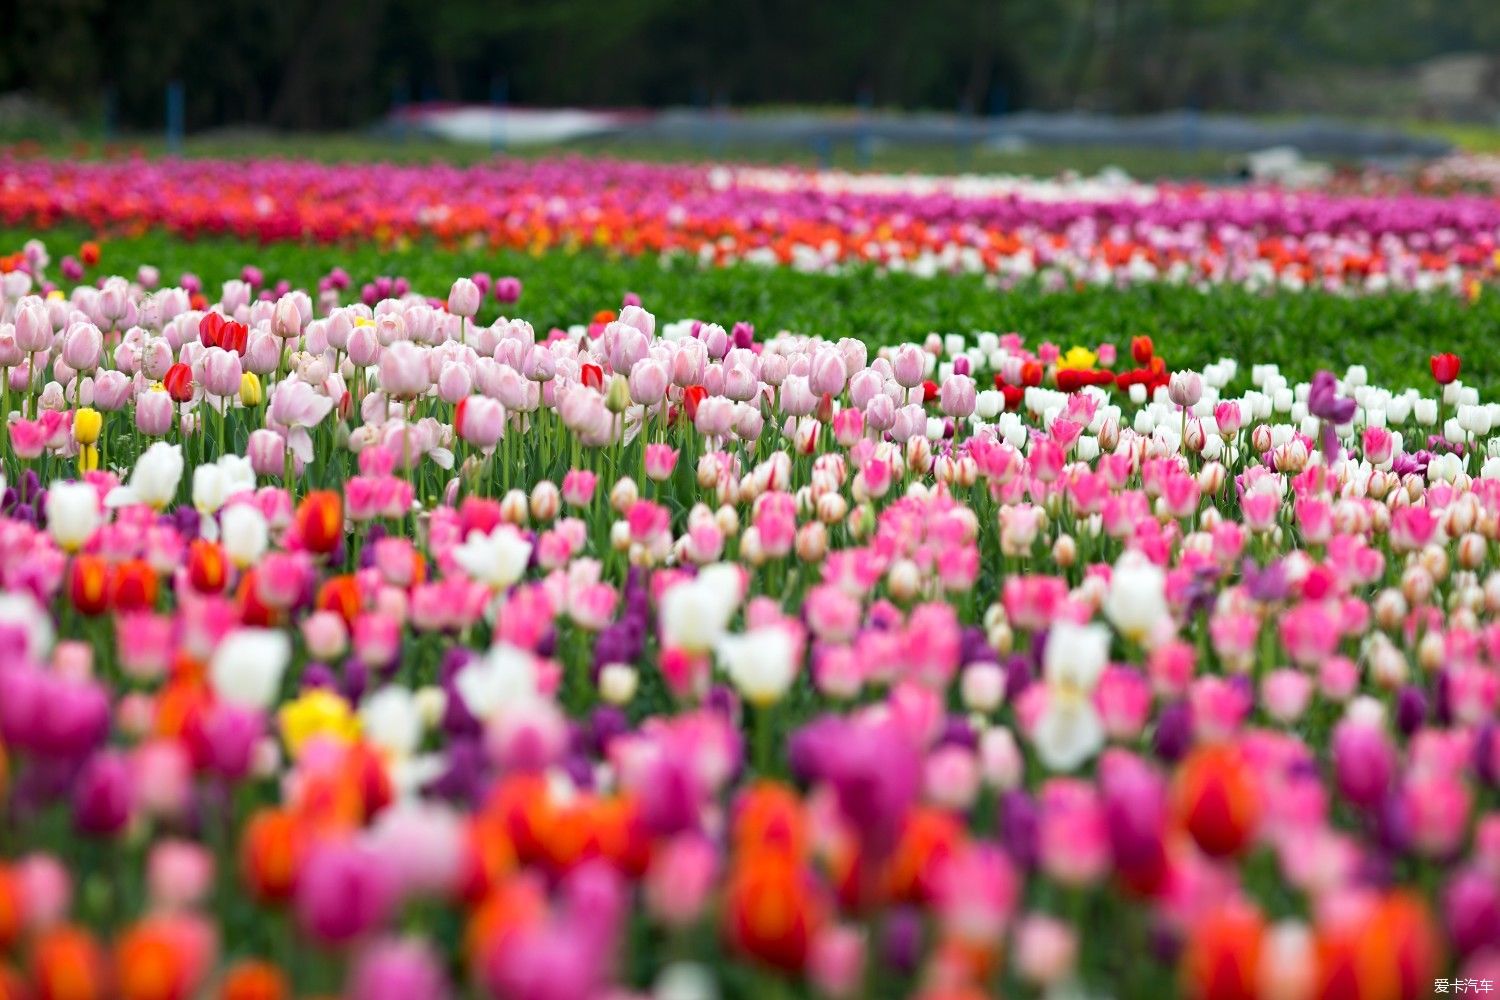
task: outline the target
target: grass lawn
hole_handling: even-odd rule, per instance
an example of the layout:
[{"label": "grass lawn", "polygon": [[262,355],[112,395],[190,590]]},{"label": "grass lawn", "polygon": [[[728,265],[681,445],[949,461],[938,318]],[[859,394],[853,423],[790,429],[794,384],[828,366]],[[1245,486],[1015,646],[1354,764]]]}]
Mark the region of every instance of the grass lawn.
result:
[{"label": "grass lawn", "polygon": [[[1030,288],[1004,294],[967,275],[928,280],[861,269],[834,277],[744,266],[706,270],[686,262],[666,266],[654,258],[608,257],[594,252],[552,253],[539,257],[516,252],[417,245],[406,249],[257,243],[218,238],[187,241],[164,234],[106,239],[98,273],[132,274],[144,262],[160,267],[165,282],[193,270],[212,292],[248,264],[258,265],[271,282],[282,279],[309,289],[334,266],[343,266],[358,285],[379,275],[403,275],[422,293],[444,297],[453,278],[480,270],[522,278],[526,290],[513,312],[541,328],[587,321],[598,309],[618,307],[623,293],[633,290],[663,319],[698,318],[727,324],[746,319],[763,333],[783,329],[831,337],[856,336],[875,344],[923,337],[928,332],[1018,331],[1032,342],[1051,340],[1063,346],[1112,341],[1124,347],[1134,334],[1150,334],[1171,365],[1197,367],[1226,356],[1239,360],[1245,378],[1252,363],[1276,362],[1293,378],[1308,378],[1317,368],[1365,364],[1373,381],[1394,387],[1431,385],[1426,359],[1436,351],[1452,351],[1464,358],[1464,379],[1492,399],[1500,394],[1500,369],[1491,346],[1500,327],[1500,295],[1489,289],[1473,304],[1445,296],[1396,295],[1351,299],[1316,293],[1261,295],[1230,287],[1206,291],[1158,286],[1048,294]],[[45,238],[55,261],[91,235],[78,227],[43,232],[0,228],[0,252],[8,252],[35,235]],[[491,302],[481,318],[492,317],[497,307]]]}]

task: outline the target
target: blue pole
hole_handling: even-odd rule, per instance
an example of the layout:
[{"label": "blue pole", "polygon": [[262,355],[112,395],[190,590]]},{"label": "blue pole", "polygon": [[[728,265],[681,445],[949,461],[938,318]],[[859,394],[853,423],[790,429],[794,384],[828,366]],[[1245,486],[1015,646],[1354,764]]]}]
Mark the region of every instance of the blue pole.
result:
[{"label": "blue pole", "polygon": [[727,92],[719,91],[715,96],[713,104],[713,112],[710,136],[710,155],[716,159],[722,159],[725,155],[728,126],[729,102]]},{"label": "blue pole", "polygon": [[184,89],[181,81],[173,81],[168,84],[166,95],[166,141],[168,152],[173,155],[181,154],[185,128],[185,112]]},{"label": "blue pole", "polygon": [[403,145],[408,137],[408,121],[403,113],[409,101],[409,91],[406,83],[397,83],[393,90],[393,110],[397,115],[397,138]]},{"label": "blue pole", "polygon": [[103,113],[102,130],[104,143],[109,143],[114,141],[116,133],[116,127],[118,95],[115,87],[111,85],[106,88],[103,97]]},{"label": "blue pole", "polygon": [[857,99],[859,111],[859,132],[856,142],[857,157],[860,167],[869,169],[873,154],[873,138],[869,130],[869,116],[874,103],[873,92],[868,88],[862,88]]}]

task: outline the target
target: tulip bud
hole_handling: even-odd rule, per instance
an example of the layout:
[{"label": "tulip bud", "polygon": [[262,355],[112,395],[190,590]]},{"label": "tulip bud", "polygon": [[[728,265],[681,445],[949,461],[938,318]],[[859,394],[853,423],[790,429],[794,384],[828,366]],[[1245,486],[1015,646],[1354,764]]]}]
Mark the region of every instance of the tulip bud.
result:
[{"label": "tulip bud", "polygon": [[826,554],[828,547],[827,529],[823,523],[818,521],[811,521],[801,526],[796,533],[795,550],[798,558],[805,562],[820,562]]},{"label": "tulip bud", "polygon": [[1424,671],[1431,672],[1436,671],[1443,663],[1446,652],[1446,643],[1442,634],[1435,632],[1428,632],[1419,640],[1417,650],[1417,661]]},{"label": "tulip bud", "polygon": [[632,701],[638,688],[639,678],[637,671],[626,663],[611,663],[605,665],[599,672],[599,684],[600,694],[604,701],[612,705],[623,706]]},{"label": "tulip bud", "polygon": [[635,481],[626,475],[616,481],[610,492],[610,505],[617,513],[626,514],[639,498],[639,491]]},{"label": "tulip bud", "polygon": [[1486,559],[1488,543],[1484,537],[1476,533],[1470,532],[1461,536],[1457,546],[1457,554],[1460,565],[1467,569],[1473,570],[1482,567]]},{"label": "tulip bud", "polygon": [[1408,608],[1405,598],[1401,592],[1392,588],[1388,588],[1381,591],[1376,597],[1372,605],[1375,620],[1379,627],[1387,631],[1393,631],[1400,627],[1407,613]]},{"label": "tulip bud", "polygon": [[1421,552],[1418,558],[1421,565],[1431,576],[1435,583],[1440,583],[1447,579],[1449,571],[1449,557],[1445,548],[1434,544],[1429,544]]},{"label": "tulip bud", "polygon": [[921,583],[921,573],[916,564],[910,560],[905,558],[894,561],[887,575],[887,587],[893,599],[903,604],[915,599]]},{"label": "tulip bud", "polygon": [[511,489],[501,498],[500,511],[502,520],[507,523],[522,526],[528,524],[529,512],[529,501],[525,492],[519,489]]},{"label": "tulip bud", "polygon": [[1416,606],[1420,606],[1428,602],[1435,585],[1431,575],[1421,565],[1412,565],[1402,574],[1401,590],[1409,603]]},{"label": "tulip bud", "polygon": [[530,499],[530,510],[533,519],[543,523],[553,520],[559,513],[561,506],[561,495],[557,486],[549,480],[543,480],[533,488]]},{"label": "tulip bud", "polygon": [[631,400],[628,380],[624,376],[616,374],[611,381],[605,397],[606,408],[612,413],[617,414],[624,412],[630,405]]},{"label": "tulip bud", "polygon": [[987,662],[972,663],[963,669],[960,682],[961,695],[964,706],[970,711],[988,714],[999,708],[1004,698],[1006,686],[1005,674],[998,664]]}]

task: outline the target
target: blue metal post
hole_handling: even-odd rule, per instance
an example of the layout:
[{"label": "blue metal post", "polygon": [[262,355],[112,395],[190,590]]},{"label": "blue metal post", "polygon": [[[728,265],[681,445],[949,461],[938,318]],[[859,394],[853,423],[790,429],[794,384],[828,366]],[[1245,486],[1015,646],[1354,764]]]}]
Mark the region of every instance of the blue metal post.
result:
[{"label": "blue metal post", "polygon": [[174,81],[168,84],[166,95],[166,141],[168,152],[173,155],[181,154],[185,128],[185,109],[184,88],[181,81]]},{"label": "blue metal post", "polygon": [[115,86],[111,85],[105,88],[103,99],[102,131],[104,143],[113,142],[116,136],[118,95]]},{"label": "blue metal post", "polygon": [[408,137],[408,130],[409,124],[403,112],[409,102],[409,88],[405,82],[400,82],[395,85],[392,98],[393,110],[396,119],[397,137],[400,142],[404,144]]},{"label": "blue metal post", "polygon": [[862,88],[857,99],[858,108],[859,128],[856,140],[856,153],[859,166],[867,169],[872,161],[874,141],[869,129],[869,119],[874,102],[871,88]]}]

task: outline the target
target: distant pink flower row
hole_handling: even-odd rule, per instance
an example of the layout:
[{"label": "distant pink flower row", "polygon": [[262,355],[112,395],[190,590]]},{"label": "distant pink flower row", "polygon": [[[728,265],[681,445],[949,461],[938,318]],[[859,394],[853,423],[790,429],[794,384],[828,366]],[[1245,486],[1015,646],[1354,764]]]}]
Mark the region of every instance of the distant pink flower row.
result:
[{"label": "distant pink flower row", "polygon": [[148,225],[191,236],[225,234],[267,242],[482,238],[495,247],[536,248],[595,246],[616,252],[684,255],[712,265],[744,261],[824,272],[863,263],[923,275],[962,272],[991,274],[1004,284],[1036,277],[1047,287],[1156,281],[1375,292],[1393,289],[1469,292],[1496,274],[1500,203],[1484,197],[1375,196],[1087,180],[1036,181],[999,177],[942,178],[568,160],[494,162],[474,167],[304,163],[272,160],[76,162],[0,159],[0,224],[41,227],[77,221],[105,231]]}]

